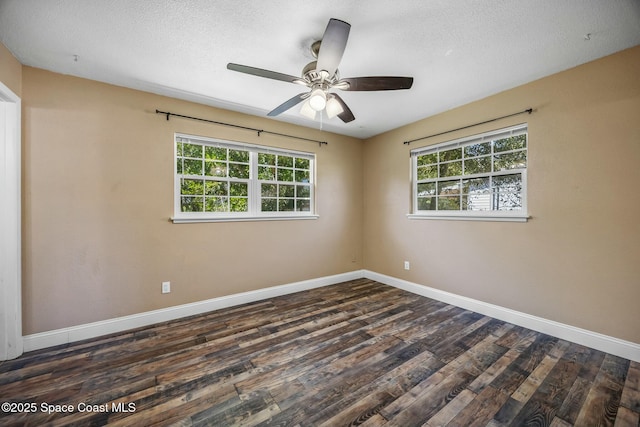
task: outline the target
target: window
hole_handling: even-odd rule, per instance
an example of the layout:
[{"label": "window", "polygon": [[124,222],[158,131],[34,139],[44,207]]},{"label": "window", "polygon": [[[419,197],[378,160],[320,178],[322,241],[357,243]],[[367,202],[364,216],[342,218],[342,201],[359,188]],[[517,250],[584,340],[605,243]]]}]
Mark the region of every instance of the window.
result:
[{"label": "window", "polygon": [[314,172],[315,154],[179,134],[175,135],[175,207],[174,222],[298,218],[315,218],[314,211]]},{"label": "window", "polygon": [[509,128],[418,149],[411,151],[413,202],[412,218],[486,219],[527,220],[526,191],[527,147],[528,143],[527,124]]}]

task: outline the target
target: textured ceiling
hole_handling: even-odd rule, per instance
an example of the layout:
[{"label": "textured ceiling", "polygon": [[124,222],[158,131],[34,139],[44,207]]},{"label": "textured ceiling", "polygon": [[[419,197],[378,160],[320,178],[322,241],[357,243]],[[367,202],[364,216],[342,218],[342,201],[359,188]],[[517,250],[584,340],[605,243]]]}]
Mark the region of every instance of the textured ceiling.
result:
[{"label": "textured ceiling", "polygon": [[296,107],[274,119],[361,138],[365,138],[636,45],[640,44],[640,0],[367,0],[319,0],[251,0],[0,0],[0,41],[25,65],[138,89],[261,116],[302,90],[298,85],[242,74],[225,69],[228,61],[297,76],[312,58],[308,46],[322,35],[330,17],[350,22],[352,28],[340,68],[341,77],[387,75],[414,76],[414,88],[404,91],[368,92],[339,92],[357,119],[344,125],[338,118],[312,121],[300,115]]}]

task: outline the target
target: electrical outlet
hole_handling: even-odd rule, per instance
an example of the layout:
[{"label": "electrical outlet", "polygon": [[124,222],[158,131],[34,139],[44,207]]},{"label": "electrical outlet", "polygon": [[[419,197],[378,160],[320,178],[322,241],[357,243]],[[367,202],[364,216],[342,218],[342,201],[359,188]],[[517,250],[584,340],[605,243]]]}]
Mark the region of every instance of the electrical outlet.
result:
[{"label": "electrical outlet", "polygon": [[410,262],[408,261],[404,261],[404,269],[406,270],[410,270]]},{"label": "electrical outlet", "polygon": [[163,294],[168,293],[170,293],[171,289],[170,288],[170,282],[168,281],[166,282],[162,282],[162,292]]}]

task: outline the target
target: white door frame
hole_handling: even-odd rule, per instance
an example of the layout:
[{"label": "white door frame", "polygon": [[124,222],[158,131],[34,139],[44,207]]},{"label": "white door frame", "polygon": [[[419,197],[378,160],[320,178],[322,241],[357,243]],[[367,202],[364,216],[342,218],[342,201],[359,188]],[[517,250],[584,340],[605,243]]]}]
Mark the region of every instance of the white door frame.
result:
[{"label": "white door frame", "polygon": [[8,360],[20,356],[23,352],[21,292],[21,150],[21,99],[0,81],[0,360]]}]

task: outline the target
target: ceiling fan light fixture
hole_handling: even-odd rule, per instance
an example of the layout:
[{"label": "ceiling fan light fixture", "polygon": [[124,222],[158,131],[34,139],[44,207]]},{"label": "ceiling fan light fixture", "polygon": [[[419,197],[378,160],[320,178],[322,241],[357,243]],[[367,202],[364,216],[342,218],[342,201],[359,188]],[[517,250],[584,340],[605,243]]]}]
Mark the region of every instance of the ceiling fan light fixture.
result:
[{"label": "ceiling fan light fixture", "polygon": [[344,112],[344,110],[342,106],[334,97],[331,97],[327,100],[326,105],[326,110],[328,118],[331,119]]},{"label": "ceiling fan light fixture", "polygon": [[336,89],[346,91],[382,91],[408,89],[412,87],[413,77],[379,76],[341,78],[338,68],[344,54],[351,27],[349,23],[331,17],[321,39],[313,43],[311,48],[313,56],[316,60],[310,62],[303,68],[301,77],[244,65],[232,63],[227,63],[227,69],[256,76],[305,86],[308,90],[291,98],[267,113],[268,117],[275,117],[296,106],[303,103],[299,113],[314,121],[319,111],[322,116],[325,109],[328,118],[338,117],[344,123],[351,122],[356,119],[349,107],[335,91]]},{"label": "ceiling fan light fixture", "polygon": [[313,110],[317,111],[321,111],[326,107],[327,101],[325,92],[321,89],[314,89],[311,94],[309,101],[309,105]]},{"label": "ceiling fan light fixture", "polygon": [[300,114],[312,120],[315,120],[316,115],[316,111],[310,106],[310,100],[306,100],[303,104],[300,111]]}]

